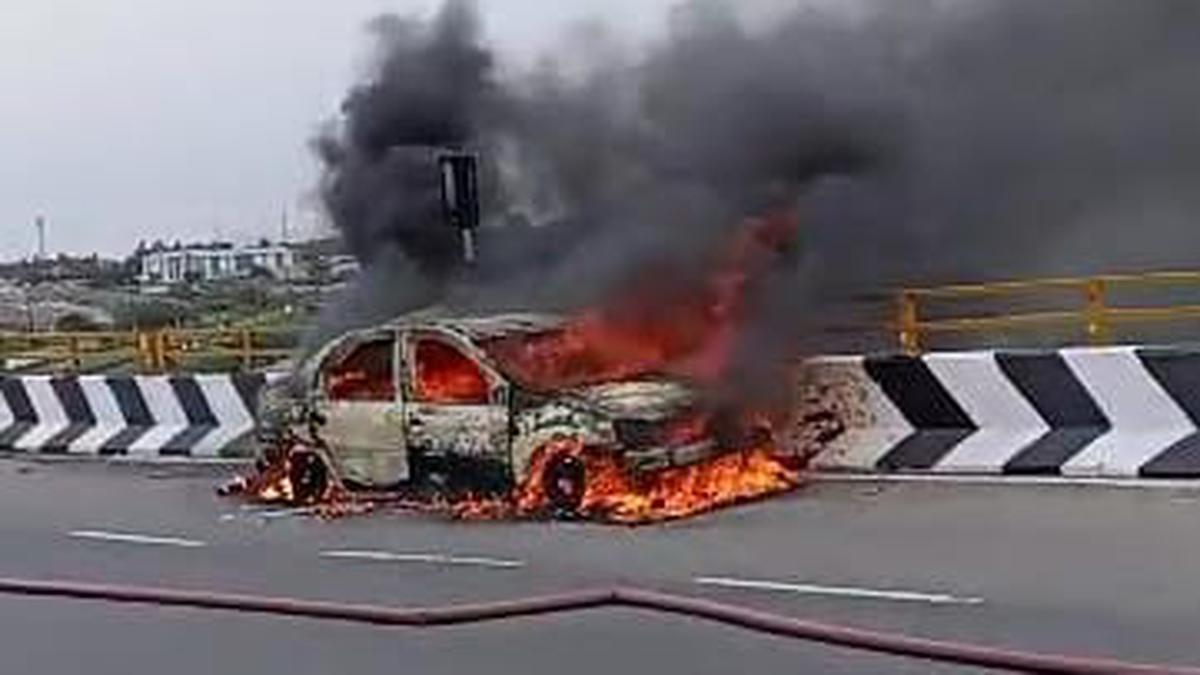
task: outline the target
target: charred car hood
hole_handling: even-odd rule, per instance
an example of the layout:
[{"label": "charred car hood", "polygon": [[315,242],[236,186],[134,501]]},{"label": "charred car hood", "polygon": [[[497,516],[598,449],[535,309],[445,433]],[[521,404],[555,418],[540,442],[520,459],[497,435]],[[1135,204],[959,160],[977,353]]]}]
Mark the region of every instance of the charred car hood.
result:
[{"label": "charred car hood", "polygon": [[613,418],[622,418],[652,420],[664,418],[695,404],[699,397],[696,390],[683,382],[664,380],[647,380],[608,383],[580,388],[571,392],[574,398],[591,410]]}]

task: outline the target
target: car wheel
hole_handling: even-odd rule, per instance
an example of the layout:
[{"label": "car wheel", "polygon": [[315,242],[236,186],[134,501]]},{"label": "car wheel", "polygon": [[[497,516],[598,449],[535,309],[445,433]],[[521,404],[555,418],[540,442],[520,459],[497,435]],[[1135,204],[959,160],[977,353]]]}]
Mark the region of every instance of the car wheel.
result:
[{"label": "car wheel", "polygon": [[309,504],[319,501],[326,493],[329,483],[329,474],[325,463],[317,454],[310,452],[293,453],[289,459],[289,477],[293,492],[293,501],[300,504]]},{"label": "car wheel", "polygon": [[574,455],[563,453],[551,458],[543,474],[543,489],[554,516],[568,518],[577,517],[586,491],[586,468],[584,462]]}]

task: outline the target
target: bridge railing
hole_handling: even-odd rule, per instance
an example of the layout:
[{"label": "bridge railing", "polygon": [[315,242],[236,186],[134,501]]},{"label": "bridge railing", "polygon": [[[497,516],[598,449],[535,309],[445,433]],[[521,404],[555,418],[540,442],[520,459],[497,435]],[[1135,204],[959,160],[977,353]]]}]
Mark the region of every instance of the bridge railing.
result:
[{"label": "bridge railing", "polygon": [[[901,289],[896,295],[895,315],[887,327],[904,352],[920,353],[953,336],[974,346],[1013,345],[1005,336],[1019,334],[1016,344],[1023,345],[1034,336],[1060,333],[1062,344],[1108,345],[1127,337],[1129,326],[1186,326],[1190,320],[1200,330],[1200,271],[1165,271],[1140,274],[1119,274],[1009,281]],[[253,327],[93,332],[0,332],[0,369],[10,372],[101,372],[121,369],[154,374],[183,368],[192,371],[250,370],[290,358],[301,340],[299,327]]]},{"label": "bridge railing", "polygon": [[250,370],[289,358],[300,340],[297,328],[250,328],[190,329],[168,329],[148,331],[76,332],[0,332],[0,362],[6,372],[98,372],[125,370],[147,373],[157,373],[180,369],[195,371]]},{"label": "bridge railing", "polygon": [[902,349],[909,353],[921,353],[940,337],[951,335],[961,336],[1059,331],[1078,336],[1078,341],[1093,345],[1108,345],[1119,339],[1128,327],[1185,323],[1191,320],[1200,320],[1200,271],[1163,271],[1140,274],[1121,274],[953,285],[925,288],[905,288],[898,293],[897,314],[892,327]]}]

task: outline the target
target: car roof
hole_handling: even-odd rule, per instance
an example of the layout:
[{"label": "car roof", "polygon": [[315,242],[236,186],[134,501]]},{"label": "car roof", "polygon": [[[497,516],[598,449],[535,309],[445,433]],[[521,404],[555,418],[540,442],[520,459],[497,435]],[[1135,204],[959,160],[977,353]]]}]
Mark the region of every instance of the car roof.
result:
[{"label": "car roof", "polygon": [[453,314],[436,308],[403,315],[381,326],[398,330],[417,329],[443,329],[459,333],[472,340],[487,340],[514,335],[542,333],[562,326],[567,321],[564,317],[547,313],[513,312],[471,315],[463,314]]},{"label": "car roof", "polygon": [[473,315],[449,312],[435,307],[405,314],[389,321],[372,326],[350,331],[328,341],[319,349],[303,358],[300,371],[314,374],[320,365],[332,352],[347,348],[352,344],[383,337],[387,334],[405,330],[440,329],[454,332],[471,341],[482,341],[516,335],[529,335],[547,332],[565,324],[567,320],[563,316],[546,313],[514,312]]}]

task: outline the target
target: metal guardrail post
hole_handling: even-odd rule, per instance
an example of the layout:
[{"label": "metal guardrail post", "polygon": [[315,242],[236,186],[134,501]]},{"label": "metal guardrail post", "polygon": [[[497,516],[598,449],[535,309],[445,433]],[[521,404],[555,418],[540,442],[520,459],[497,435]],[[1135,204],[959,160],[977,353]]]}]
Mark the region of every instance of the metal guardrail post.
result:
[{"label": "metal guardrail post", "polygon": [[165,331],[159,330],[153,333],[151,343],[151,368],[153,372],[160,373],[165,370],[166,360],[166,335]]},{"label": "metal guardrail post", "polygon": [[1111,327],[1109,322],[1106,301],[1106,283],[1101,279],[1088,279],[1085,284],[1086,306],[1086,328],[1089,343],[1093,345],[1106,345],[1111,343]]},{"label": "metal guardrail post", "polygon": [[78,372],[82,367],[81,349],[80,344],[80,339],[78,335],[71,335],[68,339],[69,363],[71,372]]},{"label": "metal guardrail post", "polygon": [[248,371],[252,369],[253,365],[253,335],[249,329],[243,328],[240,332],[240,340],[241,360],[243,369]]},{"label": "metal guardrail post", "polygon": [[134,348],[137,363],[140,369],[145,370],[149,369],[150,364],[148,334],[141,331],[135,330],[133,334]]},{"label": "metal guardrail post", "polygon": [[899,300],[899,339],[901,348],[906,354],[915,355],[921,352],[921,340],[918,313],[919,313],[917,296],[913,291],[905,290],[900,293]]}]

